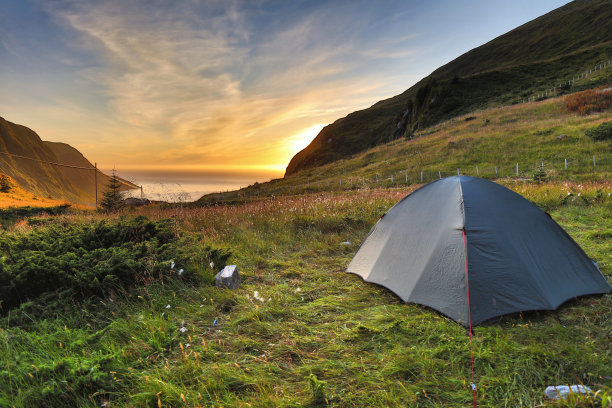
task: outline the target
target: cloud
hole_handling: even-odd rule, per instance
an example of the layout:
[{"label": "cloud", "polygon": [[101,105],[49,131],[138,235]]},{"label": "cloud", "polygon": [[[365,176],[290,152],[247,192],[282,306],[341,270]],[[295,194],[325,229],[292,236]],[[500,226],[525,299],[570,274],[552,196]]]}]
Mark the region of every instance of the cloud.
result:
[{"label": "cloud", "polygon": [[101,88],[101,94],[113,120],[111,137],[122,145],[121,154],[143,162],[163,159],[187,162],[235,162],[272,163],[285,145],[283,139],[314,123],[329,122],[355,109],[366,107],[377,101],[373,97],[387,90],[391,79],[378,75],[361,75],[358,80],[351,74],[373,60],[405,57],[413,51],[392,49],[407,42],[411,37],[364,40],[356,27],[368,25],[368,15],[349,4],[327,5],[282,16],[271,14],[250,2],[213,1],[205,2],[125,1],[114,0],[101,2],[54,2],[47,10],[79,34],[79,46],[89,50],[98,62],[78,71],[82,77]]}]

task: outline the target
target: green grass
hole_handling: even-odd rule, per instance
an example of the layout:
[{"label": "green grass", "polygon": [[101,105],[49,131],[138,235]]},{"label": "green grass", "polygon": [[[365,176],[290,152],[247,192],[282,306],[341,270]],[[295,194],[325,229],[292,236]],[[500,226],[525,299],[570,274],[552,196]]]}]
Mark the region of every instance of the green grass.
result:
[{"label": "green grass", "polygon": [[[151,207],[138,210],[154,220],[176,216],[178,232],[191,237],[193,243],[232,248],[230,263],[238,264],[244,281],[239,290],[220,290],[208,284],[194,286],[177,280],[147,287],[137,299],[115,299],[114,315],[103,329],[75,326],[71,315],[31,322],[26,329],[12,325],[13,315],[4,319],[0,333],[0,406],[99,406],[109,401],[112,406],[163,406],[268,407],[325,406],[348,407],[379,406],[467,406],[471,404],[469,338],[464,327],[425,307],[404,303],[385,289],[343,271],[376,219],[414,187],[403,189],[349,191],[269,198],[234,205],[205,207]],[[609,352],[612,294],[569,301],[556,312],[531,312],[475,328],[473,340],[478,406],[540,406],[544,401],[543,389],[549,385],[584,383],[606,397],[612,388],[612,359]],[[612,278],[609,237],[612,230],[610,187],[608,182],[535,183],[508,181],[510,187],[549,211],[599,264],[606,278]],[[98,215],[63,216],[73,222],[87,222]]]}]

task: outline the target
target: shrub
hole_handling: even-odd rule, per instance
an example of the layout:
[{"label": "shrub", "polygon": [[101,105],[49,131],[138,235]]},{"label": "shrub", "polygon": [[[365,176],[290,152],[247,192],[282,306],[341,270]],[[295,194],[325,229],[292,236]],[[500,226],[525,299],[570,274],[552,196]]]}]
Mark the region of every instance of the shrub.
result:
[{"label": "shrub", "polygon": [[589,129],[585,133],[585,135],[597,141],[612,140],[612,121],[608,122],[605,122],[599,125]]},{"label": "shrub", "polygon": [[612,106],[612,90],[609,89],[611,85],[607,85],[602,87],[579,92],[566,96],[565,100],[567,109],[570,112],[576,112],[581,115],[585,115],[594,112],[602,111],[610,109]]},{"label": "shrub", "polygon": [[[184,239],[177,236],[169,220],[155,222],[141,216],[133,219],[123,218],[115,222],[103,221],[92,224],[52,224],[25,234],[5,235],[0,238],[0,296],[3,314],[23,304],[43,314],[66,309],[67,305],[84,303],[99,304],[99,300],[120,295],[128,296],[136,286],[173,279],[196,280],[201,277],[197,268],[207,268],[208,262],[214,262],[216,267],[223,267],[230,254],[226,251],[184,244]],[[196,257],[205,261],[201,266],[193,265],[190,260]],[[171,261],[175,262],[177,268],[171,268]],[[179,276],[178,269],[184,269]]]},{"label": "shrub", "polygon": [[3,193],[7,193],[11,191],[12,187],[12,185],[10,179],[5,175],[0,175],[0,192]]}]

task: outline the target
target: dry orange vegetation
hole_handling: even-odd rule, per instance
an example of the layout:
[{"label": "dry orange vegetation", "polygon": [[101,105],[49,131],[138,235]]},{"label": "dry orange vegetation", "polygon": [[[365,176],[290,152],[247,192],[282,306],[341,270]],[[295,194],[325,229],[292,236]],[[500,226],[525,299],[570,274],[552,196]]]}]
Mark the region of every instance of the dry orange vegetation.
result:
[{"label": "dry orange vegetation", "polygon": [[32,207],[53,207],[65,204],[65,202],[48,198],[39,197],[25,190],[17,185],[13,180],[9,178],[11,187],[9,192],[4,193],[0,192],[0,208],[19,207],[31,206]]},{"label": "dry orange vegetation", "polygon": [[581,115],[585,115],[590,113],[603,111],[609,109],[612,105],[612,86],[609,84],[602,87],[579,92],[566,96],[565,100],[568,111],[573,112],[577,112]]}]

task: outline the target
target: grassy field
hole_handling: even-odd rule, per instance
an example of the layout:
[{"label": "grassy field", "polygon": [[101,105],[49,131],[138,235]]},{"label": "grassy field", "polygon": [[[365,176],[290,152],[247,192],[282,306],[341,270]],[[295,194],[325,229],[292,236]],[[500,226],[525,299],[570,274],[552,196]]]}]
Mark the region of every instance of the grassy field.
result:
[{"label": "grassy field", "polygon": [[[79,212],[54,217],[48,225],[88,225],[144,215],[152,220],[169,220],[178,240],[176,245],[186,251],[207,246],[229,249],[232,255],[228,262],[239,266],[244,282],[238,290],[219,290],[210,283],[214,272],[206,266],[209,258],[196,254],[175,259],[178,268],[200,277],[193,282],[171,274],[161,281],[153,280],[131,294],[111,293],[102,299],[96,315],[76,303],[68,309],[46,311],[45,318],[30,314],[36,308],[31,304],[3,312],[0,334],[0,405],[20,407],[108,406],[269,407],[325,406],[348,407],[381,406],[465,407],[472,404],[469,338],[466,329],[429,308],[403,303],[386,289],[368,283],[343,271],[376,219],[417,185],[399,188],[369,189],[264,198],[238,204],[203,207],[155,206],[111,216]],[[582,383],[596,390],[599,399],[565,404],[569,406],[612,406],[612,358],[610,350],[612,294],[571,300],[555,312],[530,312],[475,328],[473,341],[478,406],[543,406],[545,386]],[[500,181],[548,211],[599,264],[606,277],[611,281],[612,185],[607,181],[533,183],[508,179]],[[30,224],[7,231],[6,236],[32,235],[42,227]],[[170,259],[160,259],[154,264],[169,268]]]}]

